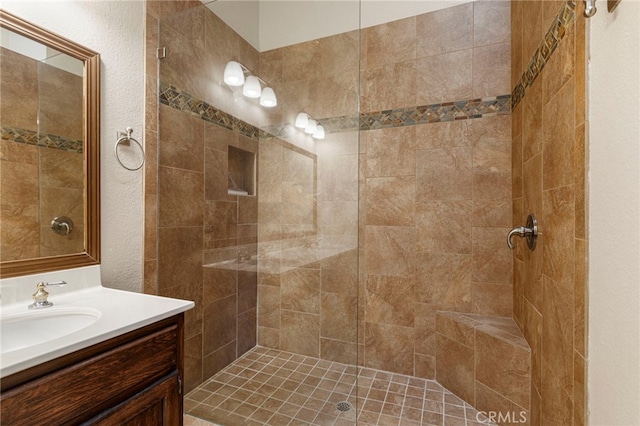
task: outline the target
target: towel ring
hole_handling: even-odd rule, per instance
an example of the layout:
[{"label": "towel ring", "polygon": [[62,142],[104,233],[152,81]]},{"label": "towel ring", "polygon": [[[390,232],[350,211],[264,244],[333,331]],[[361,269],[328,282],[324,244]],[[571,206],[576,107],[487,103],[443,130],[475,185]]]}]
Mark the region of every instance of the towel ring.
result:
[{"label": "towel ring", "polygon": [[[142,146],[135,138],[131,137],[133,130],[130,126],[126,128],[126,133],[118,132],[119,137],[115,145],[114,150],[116,158],[120,165],[126,169],[130,171],[135,171],[140,169],[144,165],[145,161],[145,154],[144,149]],[[140,164],[136,167],[132,168],[125,165],[121,160],[118,153],[118,146],[123,143],[129,144],[132,141],[138,145],[142,153],[142,160]]]}]

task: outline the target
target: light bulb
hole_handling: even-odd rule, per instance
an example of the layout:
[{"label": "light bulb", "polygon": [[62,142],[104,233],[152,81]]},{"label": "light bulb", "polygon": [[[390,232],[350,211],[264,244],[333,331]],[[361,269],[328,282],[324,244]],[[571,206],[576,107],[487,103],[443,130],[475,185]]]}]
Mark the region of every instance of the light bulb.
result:
[{"label": "light bulb", "polygon": [[305,126],[304,132],[311,135],[311,134],[315,133],[315,132],[317,128],[317,122],[314,120],[310,119],[306,127]]},{"label": "light bulb", "polygon": [[295,122],[295,127],[302,129],[306,128],[309,122],[309,115],[304,112],[300,112],[297,116]]},{"label": "light bulb", "polygon": [[318,139],[324,139],[325,137],[325,131],[323,126],[321,125],[317,125],[316,130],[313,134],[313,138]]},{"label": "light bulb", "polygon": [[275,107],[277,104],[277,99],[275,93],[272,88],[268,87],[267,87],[262,90],[262,93],[260,99],[260,104],[265,107]]},{"label": "light bulb", "polygon": [[225,65],[224,76],[224,82],[231,86],[241,86],[244,84],[245,80],[243,69],[239,63],[234,61],[230,61]]},{"label": "light bulb", "polygon": [[243,87],[243,95],[249,98],[259,98],[261,95],[261,91],[262,91],[260,83],[257,77],[251,75],[247,77],[245,83]]}]

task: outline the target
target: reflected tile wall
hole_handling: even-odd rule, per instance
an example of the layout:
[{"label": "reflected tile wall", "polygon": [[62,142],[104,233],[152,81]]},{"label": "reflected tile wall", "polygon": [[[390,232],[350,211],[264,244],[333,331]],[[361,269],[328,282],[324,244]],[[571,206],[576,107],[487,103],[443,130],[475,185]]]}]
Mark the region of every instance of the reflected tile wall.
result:
[{"label": "reflected tile wall", "polygon": [[532,349],[531,425],[550,424],[583,425],[588,423],[585,404],[586,384],[585,372],[587,324],[586,299],[586,248],[588,243],[585,230],[585,72],[585,21],[582,2],[513,1],[511,21],[512,35],[513,134],[514,146],[513,166],[514,170],[513,191],[514,226],[520,226],[529,212],[537,213],[542,234],[535,252],[520,250],[515,251],[514,298],[514,316]]},{"label": "reflected tile wall", "polygon": [[[2,233],[0,241],[0,251],[3,261],[83,252],[84,246],[84,226],[83,137],[82,108],[83,86],[81,77],[2,48],[0,52],[0,91],[2,95],[0,106],[2,137],[0,153],[0,188]],[[70,235],[59,235],[50,230],[51,219],[63,215],[71,218],[76,226]]]}]

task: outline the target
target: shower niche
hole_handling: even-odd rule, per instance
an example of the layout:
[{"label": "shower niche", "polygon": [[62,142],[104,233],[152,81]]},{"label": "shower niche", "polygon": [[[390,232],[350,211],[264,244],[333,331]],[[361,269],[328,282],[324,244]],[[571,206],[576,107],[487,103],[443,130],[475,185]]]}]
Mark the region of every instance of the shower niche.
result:
[{"label": "shower niche", "polygon": [[255,196],[256,180],[256,154],[233,146],[228,146],[228,195]]}]

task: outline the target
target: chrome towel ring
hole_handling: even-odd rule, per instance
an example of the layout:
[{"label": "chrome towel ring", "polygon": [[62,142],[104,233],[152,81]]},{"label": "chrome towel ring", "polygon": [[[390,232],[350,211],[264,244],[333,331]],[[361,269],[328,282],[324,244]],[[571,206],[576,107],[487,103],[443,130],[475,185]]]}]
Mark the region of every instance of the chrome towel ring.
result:
[{"label": "chrome towel ring", "polygon": [[[118,138],[114,148],[115,155],[117,160],[121,166],[130,171],[135,171],[140,169],[144,165],[145,159],[145,154],[144,149],[140,143],[134,138],[130,135],[133,133],[133,129],[130,127],[125,128],[127,133],[117,132]],[[142,153],[142,161],[138,166],[134,167],[129,167],[124,164],[121,159],[118,152],[118,148],[120,144],[129,145],[131,141],[138,145]]]}]

